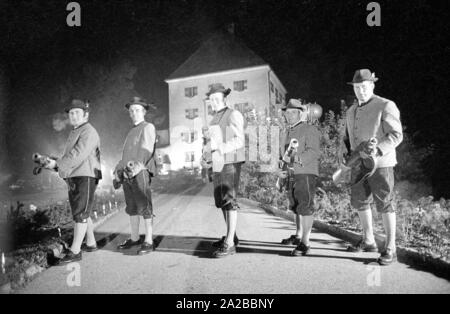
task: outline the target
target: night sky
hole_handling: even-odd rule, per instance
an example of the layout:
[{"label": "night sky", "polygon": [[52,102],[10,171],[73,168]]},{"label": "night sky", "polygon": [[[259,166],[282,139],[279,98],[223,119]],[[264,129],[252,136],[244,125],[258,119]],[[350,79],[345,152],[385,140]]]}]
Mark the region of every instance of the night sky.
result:
[{"label": "night sky", "polygon": [[371,68],[380,79],[376,86],[376,94],[396,101],[408,134],[419,148],[426,147],[432,154],[424,161],[423,166],[433,185],[435,196],[449,196],[450,121],[448,76],[449,72],[449,18],[447,1],[377,1],[381,6],[381,27],[369,27],[366,23],[368,1],[275,1],[253,0],[227,1],[130,1],[80,1],[82,27],[67,27],[66,22],[68,1],[57,0],[0,1],[0,86],[1,157],[0,174],[20,173],[19,169],[29,170],[33,165],[26,166],[33,151],[52,150],[56,152],[64,142],[67,130],[56,132],[52,122],[71,96],[90,99],[94,107],[93,121],[104,139],[106,155],[114,155],[120,152],[122,142],[129,127],[128,116],[123,110],[124,100],[136,93],[155,103],[163,128],[168,104],[168,88],[164,80],[212,34],[234,23],[236,35],[272,67],[287,89],[289,98],[295,97],[318,102],[326,109],[339,110],[339,101],[354,93],[347,83],[357,68]]}]

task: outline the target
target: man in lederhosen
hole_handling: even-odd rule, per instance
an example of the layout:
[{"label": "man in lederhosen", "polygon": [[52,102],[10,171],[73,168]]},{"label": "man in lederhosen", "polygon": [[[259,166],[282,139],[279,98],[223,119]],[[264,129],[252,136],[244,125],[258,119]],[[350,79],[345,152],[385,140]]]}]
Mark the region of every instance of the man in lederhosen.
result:
[{"label": "man in lederhosen", "polygon": [[[245,160],[244,147],[245,143],[244,126],[244,118],[240,112],[226,106],[225,99],[231,90],[226,88],[221,84],[213,84],[207,94],[214,112],[214,116],[210,124],[210,130],[205,132],[205,137],[211,141],[211,149],[213,156],[213,177],[215,205],[222,210],[227,229],[227,234],[220,240],[212,244],[218,249],[212,253],[214,257],[219,258],[227,256],[236,253],[236,246],[239,240],[236,235],[237,215],[238,206],[236,196],[239,186],[241,166]],[[222,169],[215,168],[215,156],[220,156],[223,160],[224,164]],[[212,135],[213,127],[216,131],[219,127],[223,141],[218,141],[216,137]]]},{"label": "man in lederhosen", "polygon": [[[315,205],[314,200],[316,189],[316,184],[319,173],[320,141],[321,133],[314,123],[319,119],[322,114],[322,108],[316,104],[311,104],[303,105],[298,99],[291,99],[286,106],[282,108],[288,127],[285,137],[280,146],[284,148],[282,154],[284,155],[292,139],[297,140],[298,146],[291,156],[283,156],[284,161],[289,164],[293,165],[294,183],[287,192],[289,201],[289,207],[296,215],[296,234],[282,240],[282,244],[293,244],[297,246],[290,255],[295,256],[307,255],[310,250],[309,241],[314,219]],[[277,174],[282,178],[287,178],[287,171],[281,171]]]},{"label": "man in lederhosen", "polygon": [[[372,214],[370,204],[375,197],[377,211],[382,214],[383,223],[386,234],[386,243],[378,260],[381,265],[388,265],[396,260],[395,234],[396,230],[396,216],[393,202],[394,188],[394,167],[397,163],[396,156],[396,147],[402,142],[403,136],[399,110],[393,101],[374,95],[375,82],[379,79],[367,69],[356,70],[352,82],[348,83],[353,86],[358,102],[349,108],[346,114],[346,134],[344,141],[347,151],[354,151],[361,143],[364,147],[362,154],[375,156],[377,163],[377,168],[372,176],[352,187],[351,192],[351,204],[358,212],[363,232],[363,239],[355,246],[348,247],[351,252],[378,252],[373,233]],[[373,137],[378,144],[374,144]]]},{"label": "man in lederhosen", "polygon": [[[70,123],[73,127],[66,144],[63,156],[57,160],[52,160],[46,167],[50,169],[54,169],[58,171],[61,178],[66,181],[69,189],[69,201],[75,223],[73,240],[71,248],[67,253],[59,262],[66,263],[82,260],[82,255],[81,250],[91,252],[97,250],[96,239],[95,241],[93,224],[90,218],[94,199],[95,190],[101,177],[100,152],[100,141],[98,133],[92,125],[88,122],[89,116],[89,105],[80,100],[74,99],[65,111],[68,113]],[[86,235],[86,244],[82,248],[82,242]]]},{"label": "man in lederhosen", "polygon": [[[118,246],[118,250],[126,250],[141,245],[136,254],[141,255],[154,251],[153,240],[153,208],[151,194],[151,178],[156,175],[155,145],[156,141],[156,132],[153,124],[145,121],[145,116],[150,107],[141,97],[134,97],[133,100],[125,105],[129,112],[134,127],[129,132],[125,140],[122,157],[115,169],[115,181],[122,183],[126,204],[126,213],[130,216],[131,234],[131,238]],[[140,219],[141,215],[143,217],[145,229],[145,238],[143,242],[140,241],[139,229]]]}]

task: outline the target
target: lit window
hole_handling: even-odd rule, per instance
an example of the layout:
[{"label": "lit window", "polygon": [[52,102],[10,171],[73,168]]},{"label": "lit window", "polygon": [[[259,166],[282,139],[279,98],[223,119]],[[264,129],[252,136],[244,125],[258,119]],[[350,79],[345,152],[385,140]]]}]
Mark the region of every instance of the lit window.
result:
[{"label": "lit window", "polygon": [[185,162],[194,162],[195,160],[195,152],[185,152]]},{"label": "lit window", "polygon": [[198,139],[198,132],[194,130],[192,130],[188,132],[182,132],[181,137],[182,137],[182,141],[187,143],[190,144],[194,142]]}]

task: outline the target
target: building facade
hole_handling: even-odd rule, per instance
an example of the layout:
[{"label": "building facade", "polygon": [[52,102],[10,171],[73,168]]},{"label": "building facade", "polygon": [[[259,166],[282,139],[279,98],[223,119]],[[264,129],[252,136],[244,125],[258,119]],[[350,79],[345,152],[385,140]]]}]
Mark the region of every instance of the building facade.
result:
[{"label": "building facade", "polygon": [[208,40],[167,79],[169,94],[169,119],[170,145],[162,150],[164,154],[168,154],[170,158],[172,171],[183,168],[196,168],[200,166],[202,143],[202,127],[210,122],[212,115],[212,111],[205,94],[208,92],[211,84],[220,83],[232,91],[226,99],[228,107],[239,110],[247,118],[250,111],[254,110],[257,115],[267,117],[285,101],[287,91],[270,66],[242,43],[234,35],[221,33],[214,35]]}]

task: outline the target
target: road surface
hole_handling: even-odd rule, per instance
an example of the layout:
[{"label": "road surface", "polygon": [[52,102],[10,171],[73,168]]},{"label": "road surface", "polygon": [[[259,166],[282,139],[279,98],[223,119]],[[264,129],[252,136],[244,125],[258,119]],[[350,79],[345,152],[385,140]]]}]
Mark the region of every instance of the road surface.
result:
[{"label": "road surface", "polygon": [[243,293],[450,293],[450,282],[427,272],[419,271],[400,263],[381,268],[372,261],[377,257],[377,253],[349,253],[345,251],[346,244],[339,239],[314,231],[312,235],[312,255],[305,257],[290,257],[292,247],[279,244],[280,240],[292,234],[294,227],[292,222],[266,214],[262,209],[243,206],[239,214],[238,235],[242,240],[236,255],[221,259],[212,259],[210,243],[226,232],[222,215],[214,206],[211,186],[202,187],[194,186],[178,195],[164,194],[155,196],[154,205],[156,211],[155,226],[155,237],[158,244],[156,252],[143,256],[135,256],[135,250],[117,252],[115,247],[129,236],[129,218],[123,211],[112,218],[97,230],[97,239],[104,238],[108,241],[100,251],[84,254],[83,259],[79,264],[79,273],[73,268],[58,266],[52,267],[41,274],[19,293],[195,293],[203,294],[214,293]]}]

